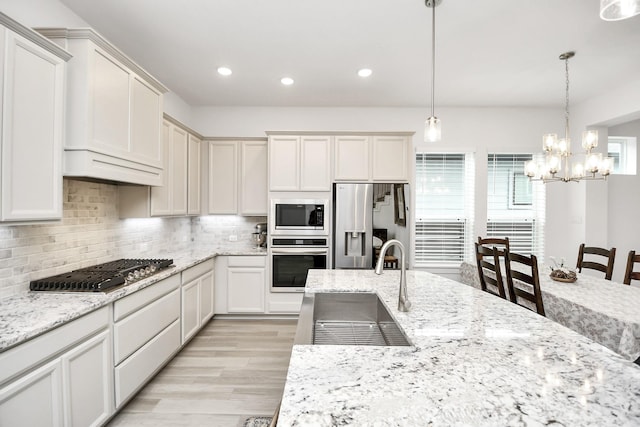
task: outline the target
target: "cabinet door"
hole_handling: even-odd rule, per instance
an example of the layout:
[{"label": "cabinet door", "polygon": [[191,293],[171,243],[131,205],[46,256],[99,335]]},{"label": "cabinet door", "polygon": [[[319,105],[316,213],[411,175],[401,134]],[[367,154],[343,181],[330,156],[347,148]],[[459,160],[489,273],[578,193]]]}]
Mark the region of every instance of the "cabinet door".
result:
[{"label": "cabinet door", "polygon": [[331,141],[330,137],[322,136],[318,137],[304,136],[300,138],[300,191],[331,191],[331,165],[330,161],[331,147]]},{"label": "cabinet door", "polygon": [[204,326],[209,319],[213,316],[214,310],[214,279],[213,272],[203,275],[200,279],[200,327]]},{"label": "cabinet door", "polygon": [[209,214],[237,214],[237,191],[238,187],[237,168],[237,142],[232,141],[228,142],[210,142],[209,149]]},{"label": "cabinet door", "polygon": [[335,180],[353,181],[358,180],[367,181],[371,179],[369,154],[370,146],[370,138],[367,136],[339,136],[335,138]]},{"label": "cabinet door", "polygon": [[188,142],[188,133],[179,127],[174,126],[172,130],[172,135],[171,139],[172,143],[171,157],[172,171],[171,175],[172,183],[170,186],[172,205],[171,213],[174,215],[187,215],[187,200],[188,196],[187,185]]},{"label": "cabinet door", "polygon": [[200,215],[201,211],[201,140],[191,134],[189,135],[188,158],[188,173],[187,187],[188,193],[188,215]]},{"label": "cabinet door", "polygon": [[197,332],[200,326],[199,299],[199,280],[197,279],[182,287],[182,345]]},{"label": "cabinet door", "polygon": [[41,367],[0,389],[0,426],[63,426],[62,402],[61,369],[59,360],[56,360]]},{"label": "cabinet door", "polygon": [[162,120],[162,95],[150,86],[135,76],[131,77],[131,125],[130,144],[129,148],[130,152],[130,159],[134,160],[138,160],[147,164],[162,167],[163,162],[160,138],[160,132]]},{"label": "cabinet door", "polygon": [[263,141],[248,141],[242,143],[241,164],[240,213],[243,215],[266,216],[268,209],[267,164],[267,143]]},{"label": "cabinet door", "polygon": [[171,157],[171,141],[173,125],[165,120],[162,126],[163,156],[164,160],[163,185],[156,187],[151,187],[151,215],[156,216],[171,215],[171,185],[173,184],[172,173],[173,169]]},{"label": "cabinet door", "polygon": [[375,136],[373,139],[373,179],[380,181],[406,181],[408,178],[408,163],[407,159],[408,139],[403,136]]},{"label": "cabinet door", "polygon": [[228,286],[227,293],[228,313],[264,313],[265,308],[264,304],[266,277],[264,268],[234,267],[228,269],[227,282]]},{"label": "cabinet door", "polygon": [[272,191],[295,191],[299,190],[299,146],[300,138],[292,136],[269,137],[269,189]]},{"label": "cabinet door", "polygon": [[1,27],[0,31],[5,37],[0,52],[5,54],[4,72],[0,74],[4,91],[2,98],[1,143],[1,221],[58,219],[62,217],[62,147],[64,99],[64,61],[16,34]]},{"label": "cabinet door", "polygon": [[107,330],[79,345],[62,357],[63,375],[63,387],[65,399],[65,424],[72,426],[99,426],[108,418],[112,411],[112,365],[110,356],[111,344]]},{"label": "cabinet door", "polygon": [[94,47],[90,55],[92,63],[90,73],[93,77],[92,82],[91,117],[93,146],[108,153],[119,155],[126,159],[129,152],[130,106],[129,98],[130,92],[130,72],[99,49]]}]

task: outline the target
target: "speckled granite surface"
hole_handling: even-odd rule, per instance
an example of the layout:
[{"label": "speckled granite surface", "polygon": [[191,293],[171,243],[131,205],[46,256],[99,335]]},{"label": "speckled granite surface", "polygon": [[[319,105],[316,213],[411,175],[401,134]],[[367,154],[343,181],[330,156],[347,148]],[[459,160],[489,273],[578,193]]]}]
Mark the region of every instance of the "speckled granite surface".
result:
[{"label": "speckled granite surface", "polygon": [[252,246],[230,244],[225,246],[200,247],[188,252],[168,254],[164,257],[174,259],[174,267],[170,267],[151,277],[114,290],[106,293],[40,292],[28,292],[6,298],[0,300],[0,352],[66,323],[105,305],[152,285],[161,280],[215,256],[250,255],[266,256],[266,249]]},{"label": "speckled granite surface", "polygon": [[424,272],[408,272],[408,288],[413,307],[407,314],[396,311],[399,273],[391,271],[376,277],[371,271],[311,270],[307,284],[307,292],[336,292],[353,291],[376,292],[387,306],[414,345],[410,347],[320,346],[294,346],[291,359],[278,423],[280,427],[309,425],[318,426],[537,426],[548,425],[581,426],[640,425],[640,368],[604,347],[558,324],[509,302],[462,284]]}]

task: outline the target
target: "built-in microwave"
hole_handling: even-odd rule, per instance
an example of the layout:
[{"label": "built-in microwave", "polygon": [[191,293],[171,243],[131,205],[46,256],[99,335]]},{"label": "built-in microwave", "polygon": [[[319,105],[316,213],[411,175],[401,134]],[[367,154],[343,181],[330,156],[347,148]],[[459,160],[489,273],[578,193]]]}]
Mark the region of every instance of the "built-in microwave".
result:
[{"label": "built-in microwave", "polygon": [[328,222],[326,216],[328,205],[328,200],[310,199],[275,199],[271,201],[271,215],[270,219],[272,235],[328,235]]}]

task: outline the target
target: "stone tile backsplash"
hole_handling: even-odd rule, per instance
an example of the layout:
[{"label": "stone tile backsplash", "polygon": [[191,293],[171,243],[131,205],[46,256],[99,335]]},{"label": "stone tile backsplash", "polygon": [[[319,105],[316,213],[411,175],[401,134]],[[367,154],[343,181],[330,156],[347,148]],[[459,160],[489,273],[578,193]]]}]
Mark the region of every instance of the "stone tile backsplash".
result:
[{"label": "stone tile backsplash", "polygon": [[255,223],[267,221],[264,217],[220,216],[181,218],[121,219],[118,215],[118,193],[116,185],[65,179],[63,191],[63,220],[57,223],[30,225],[0,225],[0,298],[27,291],[30,280],[49,276],[120,258],[140,258],[166,257],[168,252],[173,253],[188,249],[194,245],[215,246],[228,241],[229,234],[236,234],[239,242],[245,241],[251,246],[251,236]]}]

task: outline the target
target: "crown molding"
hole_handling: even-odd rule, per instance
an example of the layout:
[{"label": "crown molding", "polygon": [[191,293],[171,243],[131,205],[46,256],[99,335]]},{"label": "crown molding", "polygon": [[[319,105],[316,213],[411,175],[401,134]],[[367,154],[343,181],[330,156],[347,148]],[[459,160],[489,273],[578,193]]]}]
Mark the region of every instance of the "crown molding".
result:
[{"label": "crown molding", "polygon": [[0,23],[9,29],[48,51],[59,57],[65,61],[67,61],[72,58],[72,55],[64,49],[35,31],[23,25],[1,12],[0,13]]},{"label": "crown molding", "polygon": [[160,92],[165,93],[169,91],[169,89],[129,57],[94,30],[90,28],[35,28],[36,31],[46,37],[53,40],[58,39],[82,39],[89,40],[98,46],[139,76]]}]

